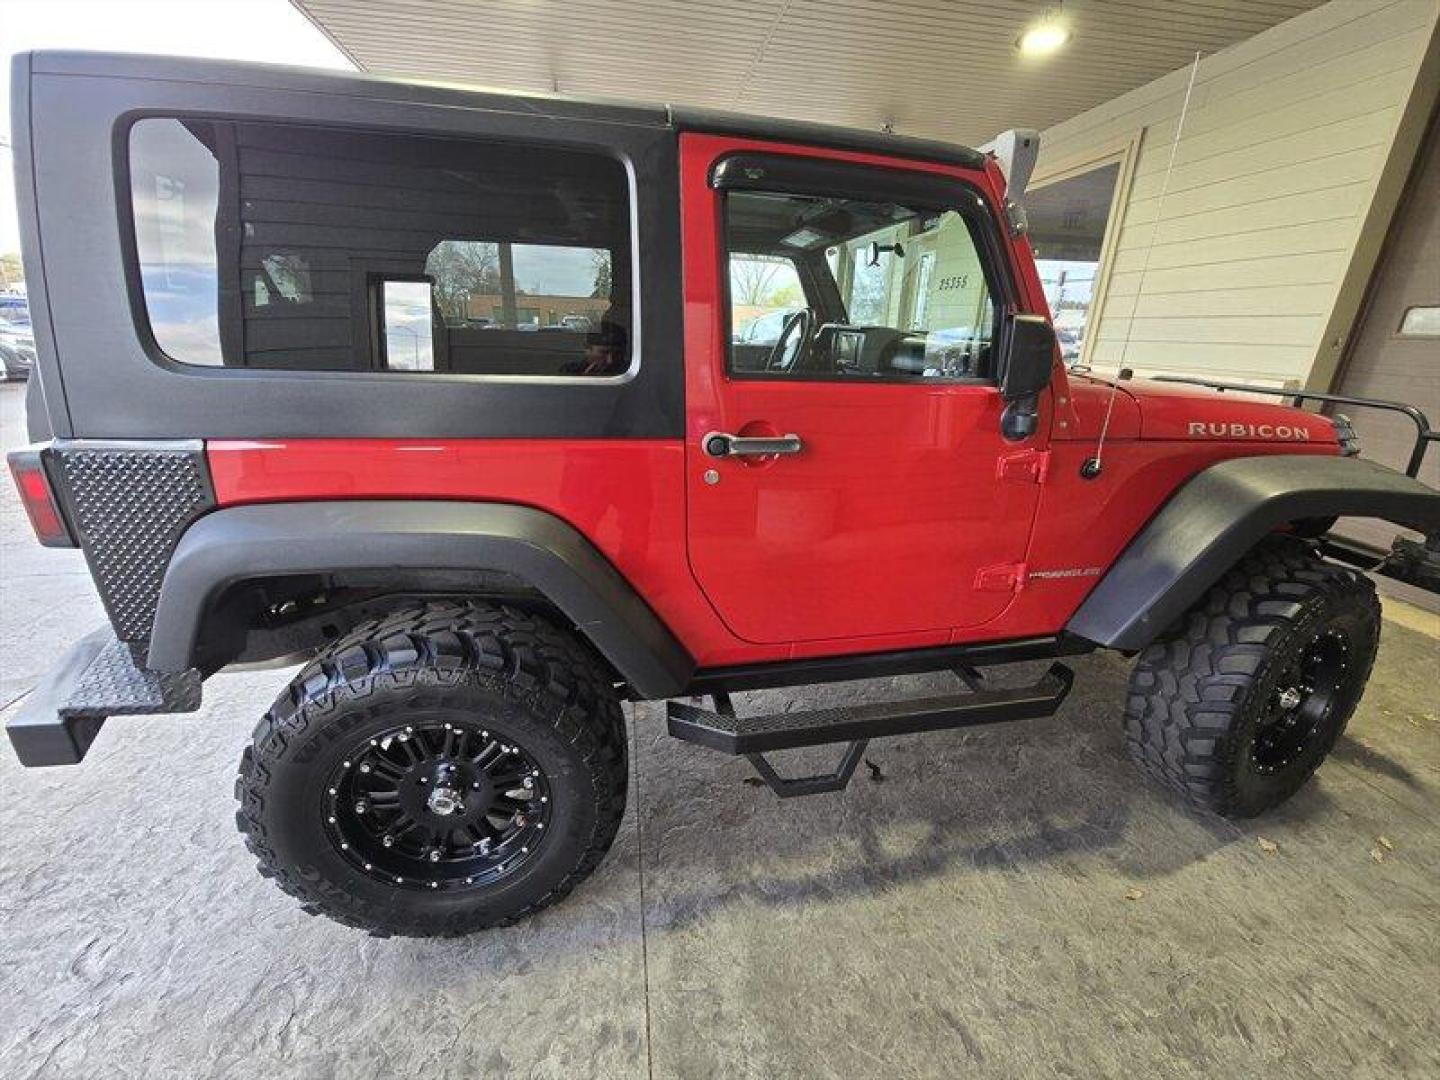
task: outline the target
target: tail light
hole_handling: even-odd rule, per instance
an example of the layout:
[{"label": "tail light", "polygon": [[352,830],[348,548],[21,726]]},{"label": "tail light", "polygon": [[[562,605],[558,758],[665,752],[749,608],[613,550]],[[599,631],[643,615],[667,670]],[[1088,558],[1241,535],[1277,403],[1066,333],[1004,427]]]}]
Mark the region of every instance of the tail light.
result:
[{"label": "tail light", "polygon": [[7,457],[10,470],[35,535],[41,544],[48,547],[75,547],[76,543],[67,525],[44,469],[41,452],[38,447],[26,447],[9,453]]}]

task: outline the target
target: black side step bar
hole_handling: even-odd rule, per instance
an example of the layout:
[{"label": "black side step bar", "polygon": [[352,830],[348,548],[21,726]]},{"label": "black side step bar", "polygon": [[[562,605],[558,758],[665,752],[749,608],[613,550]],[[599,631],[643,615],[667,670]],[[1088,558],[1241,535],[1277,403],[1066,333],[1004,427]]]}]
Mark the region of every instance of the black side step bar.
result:
[{"label": "black side step bar", "polygon": [[[1056,662],[1035,685],[1012,689],[977,689],[952,695],[764,716],[737,717],[726,693],[714,693],[715,711],[675,701],[667,703],[668,730],[671,735],[727,754],[748,756],[766,783],[782,797],[843,789],[851,777],[869,738],[1050,716],[1062,705],[1073,684],[1073,671]],[[781,778],[761,755],[769,751],[847,742],[851,744],[839,769],[834,774],[794,779]],[[978,672],[967,668],[956,673],[971,688],[982,686]]]},{"label": "black side step bar", "polygon": [[775,770],[764,754],[756,753],[746,755],[756,772],[778,797],[787,798],[845,790],[864,754],[869,740],[857,740],[849,743],[839,766],[832,773],[801,777],[782,777]]}]

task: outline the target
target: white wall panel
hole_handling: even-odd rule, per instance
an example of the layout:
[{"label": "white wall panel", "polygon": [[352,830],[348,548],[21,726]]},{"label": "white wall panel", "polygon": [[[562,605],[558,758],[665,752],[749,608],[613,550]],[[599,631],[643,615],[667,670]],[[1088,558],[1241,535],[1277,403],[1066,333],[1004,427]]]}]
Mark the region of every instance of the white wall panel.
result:
[{"label": "white wall panel", "polygon": [[1440,9],[1435,0],[1335,0],[1201,60],[1167,190],[1165,177],[1190,70],[1179,70],[1044,131],[1038,174],[1143,130],[1133,183],[1122,211],[1112,274],[1086,358],[1098,367],[1133,366],[1139,372],[1185,372],[1275,384],[1306,380],[1319,349],[1353,251]]}]

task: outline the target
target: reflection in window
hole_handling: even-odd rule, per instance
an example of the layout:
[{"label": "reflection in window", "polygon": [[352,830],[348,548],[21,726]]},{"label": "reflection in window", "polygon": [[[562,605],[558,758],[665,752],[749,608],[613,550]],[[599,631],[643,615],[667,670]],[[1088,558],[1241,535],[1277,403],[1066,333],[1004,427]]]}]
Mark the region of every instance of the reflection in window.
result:
[{"label": "reflection in window", "polygon": [[356,132],[280,124],[145,118],[131,127],[131,185],[141,287],[156,342],[166,354],[184,363],[309,370],[447,371],[474,374],[558,376],[623,374],[630,366],[632,313],[628,185],[622,164],[603,155],[535,146]]},{"label": "reflection in window", "polygon": [[794,261],[785,256],[737,254],[730,256],[730,287],[732,303],[733,340],[750,345],[773,345],[778,338],[787,314],[805,306],[805,299]]},{"label": "reflection in window", "polygon": [[386,367],[390,370],[413,371],[434,371],[434,359],[432,333],[432,285],[423,281],[386,281],[381,284],[382,299],[381,310]]},{"label": "reflection in window", "polygon": [[996,311],[971,225],[959,214],[831,197],[735,192],[727,196],[726,225],[730,256],[730,368],[734,372],[821,378],[976,378],[986,376]]},{"label": "reflection in window", "polygon": [[265,256],[254,278],[255,305],[262,306],[274,303],[282,305],[308,303],[312,300],[308,264],[300,255],[274,252]]},{"label": "reflection in window", "polygon": [[1079,360],[1089,324],[1092,301],[1113,194],[1119,174],[1119,163],[1115,162],[1031,190],[1024,198],[1031,243],[1066,363]]},{"label": "reflection in window", "polygon": [[424,271],[433,283],[438,310],[446,326],[587,334],[594,330],[610,311],[612,294],[611,251],[603,249],[557,245],[517,244],[464,240],[443,240],[428,254]]},{"label": "reflection in window", "polygon": [[218,165],[212,152],[179,120],[157,119],[137,123],[131,132],[133,209],[138,262],[152,332],[162,351],[195,364],[220,365],[222,358],[217,301],[218,281],[215,224],[218,190]]}]

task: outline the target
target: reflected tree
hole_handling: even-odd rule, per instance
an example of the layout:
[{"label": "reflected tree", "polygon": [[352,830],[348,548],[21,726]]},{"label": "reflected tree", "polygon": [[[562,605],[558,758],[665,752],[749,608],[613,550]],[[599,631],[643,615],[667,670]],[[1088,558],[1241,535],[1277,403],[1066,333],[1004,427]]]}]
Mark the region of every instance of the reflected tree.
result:
[{"label": "reflected tree", "polygon": [[744,256],[730,259],[730,269],[732,298],[735,303],[753,306],[764,305],[770,302],[772,296],[782,284],[789,284],[784,272],[790,265],[787,259],[761,256]]},{"label": "reflected tree", "polygon": [[612,268],[611,251],[604,249],[594,249],[591,254],[594,271],[594,284],[591,297],[599,299],[609,299],[612,291]]},{"label": "reflected tree", "polygon": [[436,245],[427,258],[425,269],[433,284],[435,301],[447,322],[462,322],[468,317],[468,303],[472,295],[497,295],[501,288],[499,266],[498,245],[492,242],[461,241],[445,240]]}]

